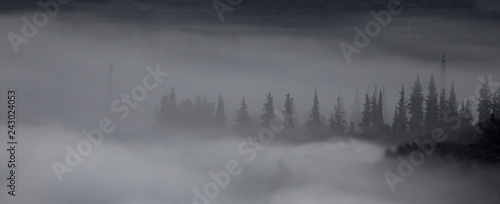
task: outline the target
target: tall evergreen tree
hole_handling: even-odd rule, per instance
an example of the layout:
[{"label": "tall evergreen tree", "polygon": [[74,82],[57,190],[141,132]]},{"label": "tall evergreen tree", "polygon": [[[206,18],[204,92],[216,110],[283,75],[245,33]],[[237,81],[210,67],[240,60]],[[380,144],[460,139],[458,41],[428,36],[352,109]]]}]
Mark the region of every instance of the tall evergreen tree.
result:
[{"label": "tall evergreen tree", "polygon": [[240,108],[237,112],[236,121],[237,123],[236,128],[240,130],[248,130],[251,117],[249,115],[248,110],[247,112],[248,107],[245,101],[245,98],[243,97]]},{"label": "tall evergreen tree", "polygon": [[332,132],[339,134],[340,134],[344,133],[345,129],[345,125],[346,121],[345,118],[346,114],[344,109],[343,106],[341,97],[339,96],[337,99],[337,103],[334,108],[334,114],[330,116],[329,125],[330,128]]},{"label": "tall evergreen tree", "polygon": [[371,102],[368,94],[369,93],[365,94],[365,101],[363,106],[362,117],[363,115],[361,123],[359,125],[362,127],[371,127]]},{"label": "tall evergreen tree", "polygon": [[409,99],[408,109],[411,116],[409,122],[409,128],[410,132],[419,133],[421,133],[422,129],[423,117],[423,105],[424,99],[422,91],[422,85],[420,82],[420,78],[417,74],[417,79],[414,83],[413,87],[411,87],[412,92]]},{"label": "tall evergreen tree", "polygon": [[308,129],[313,132],[316,133],[320,132],[323,128],[322,117],[319,110],[319,104],[318,97],[316,89],[314,95],[313,103],[309,117],[305,124]]},{"label": "tall evergreen tree", "polygon": [[458,103],[456,98],[455,87],[454,83],[452,81],[449,97],[447,101],[448,101],[448,105],[447,106],[451,111],[451,115],[457,115],[458,113]]},{"label": "tall evergreen tree", "polygon": [[446,92],[444,88],[441,91],[439,98],[439,107],[438,120],[439,122],[443,122],[443,118],[445,117],[446,110],[447,112],[450,108],[448,106],[449,103],[446,97]]},{"label": "tall evergreen tree", "polygon": [[399,132],[406,132],[407,128],[408,128],[407,109],[407,102],[405,98],[405,94],[404,85],[403,85],[400,92],[400,98],[396,107],[394,120],[393,125],[393,130]]},{"label": "tall evergreen tree", "polygon": [[431,130],[437,125],[439,118],[439,114],[438,97],[437,90],[435,82],[435,80],[432,74],[431,73],[431,78],[429,84],[428,91],[428,95],[426,98],[425,103],[426,105],[425,110],[424,123],[427,130]]},{"label": "tall evergreen tree", "polygon": [[478,117],[478,122],[484,122],[490,118],[490,115],[492,111],[491,90],[490,92],[489,82],[487,78],[485,82],[481,84],[481,87],[479,91],[478,105],[477,110],[479,114]]},{"label": "tall evergreen tree", "polygon": [[379,128],[383,128],[384,124],[383,111],[383,100],[382,93],[380,90],[379,95],[379,99],[375,110],[376,114],[376,117],[374,123],[373,121],[374,126]]},{"label": "tall evergreen tree", "polygon": [[226,121],[226,118],[224,106],[224,101],[221,95],[219,95],[216,112],[215,113],[215,120],[217,125],[220,126],[224,126]]},{"label": "tall evergreen tree", "polygon": [[290,93],[287,93],[286,96],[283,113],[284,115],[284,123],[285,127],[289,128],[293,128],[295,126],[294,115],[294,106],[293,99],[290,95]]},{"label": "tall evergreen tree", "polygon": [[382,115],[383,119],[389,119],[391,116],[389,110],[387,106],[388,102],[387,104],[387,99],[385,91],[385,87],[383,87],[382,92],[382,98],[381,103],[382,101]]},{"label": "tall evergreen tree", "polygon": [[371,112],[371,123],[373,127],[379,126],[378,125],[378,120],[377,122],[379,115],[378,115],[379,113],[377,99],[377,87],[375,84],[374,92],[371,98]]},{"label": "tall evergreen tree", "polygon": [[261,125],[262,127],[266,128],[270,127],[271,122],[275,116],[274,111],[274,107],[273,102],[274,100],[270,92],[267,94],[266,95],[266,103],[264,103],[263,113],[261,114],[260,118],[262,122]]}]

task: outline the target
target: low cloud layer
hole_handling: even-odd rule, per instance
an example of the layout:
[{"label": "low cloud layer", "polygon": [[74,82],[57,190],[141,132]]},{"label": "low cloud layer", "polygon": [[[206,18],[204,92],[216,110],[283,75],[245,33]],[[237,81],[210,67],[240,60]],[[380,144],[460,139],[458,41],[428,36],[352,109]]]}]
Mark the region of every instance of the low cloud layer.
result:
[{"label": "low cloud layer", "polygon": [[[23,139],[20,146],[18,196],[13,200],[5,196],[0,197],[2,203],[98,203],[193,203],[193,187],[202,191],[205,185],[214,181],[208,174],[212,171],[216,173],[224,170],[228,161],[235,160],[240,164],[241,173],[231,177],[227,186],[214,199],[209,199],[210,203],[268,203],[272,204],[291,203],[430,203],[468,203],[479,200],[483,203],[494,203],[500,199],[494,192],[495,187],[483,176],[488,173],[477,168],[463,173],[446,171],[454,168],[452,164],[438,167],[431,163],[416,168],[415,173],[404,182],[397,184],[395,193],[391,192],[383,175],[383,171],[396,171],[397,162],[383,159],[383,148],[367,143],[353,140],[295,145],[288,145],[273,143],[257,153],[255,160],[246,162],[247,155],[239,154],[237,150],[239,144],[246,139],[230,135],[226,135],[217,139],[203,139],[194,134],[215,134],[202,131],[196,133],[187,131],[177,135],[165,134],[151,128],[141,134],[157,135],[162,138],[153,143],[141,141],[125,143],[110,143],[110,138],[105,138],[105,142],[94,149],[90,156],[84,157],[83,162],[71,172],[63,175],[64,181],[59,183],[51,166],[52,161],[64,162],[65,145],[75,146],[83,137],[76,130],[59,126],[48,126],[42,127],[22,126]],[[1,186],[1,193],[6,194],[6,186]],[[5,158],[1,157],[0,163],[6,163]],[[2,168],[0,174],[4,175],[6,170]],[[5,132],[6,127],[0,129]]]}]

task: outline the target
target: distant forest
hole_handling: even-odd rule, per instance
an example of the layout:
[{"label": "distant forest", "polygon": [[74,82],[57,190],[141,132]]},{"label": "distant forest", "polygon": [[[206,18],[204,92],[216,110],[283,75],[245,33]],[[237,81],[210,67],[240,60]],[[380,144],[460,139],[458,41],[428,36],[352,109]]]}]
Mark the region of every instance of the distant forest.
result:
[{"label": "distant forest", "polygon": [[[285,134],[296,135],[297,130],[305,129],[308,140],[322,140],[343,137],[353,137],[365,139],[372,139],[391,140],[404,143],[395,150],[387,149],[386,156],[395,156],[407,154],[418,148],[419,141],[435,137],[436,134],[446,135],[446,141],[438,144],[436,152],[445,155],[465,159],[481,160],[490,163],[500,164],[500,88],[493,91],[487,80],[482,84],[479,92],[477,108],[473,106],[469,99],[458,103],[453,82],[449,91],[444,89],[438,90],[435,78],[431,75],[427,87],[427,95],[424,96],[424,88],[418,75],[407,95],[407,88],[403,85],[399,93],[399,99],[394,110],[394,118],[384,118],[383,110],[384,94],[375,87],[372,93],[365,93],[361,111],[356,110],[357,105],[361,109],[361,101],[357,98],[351,116],[354,121],[348,122],[346,118],[347,113],[342,102],[342,97],[338,96],[333,112],[325,115],[320,112],[318,95],[315,90],[307,120],[303,123],[298,124],[292,94],[285,94],[285,101],[278,115],[275,108],[274,99],[271,93],[266,93],[266,100],[262,107],[262,112],[258,119],[252,118],[244,97],[238,111],[230,119],[236,122],[233,130],[245,134],[249,134],[258,129],[268,127],[273,120],[280,117],[285,129]],[[226,116],[223,96],[219,95],[217,104],[212,103],[198,95],[194,102],[187,98],[178,104],[173,86],[169,94],[164,94],[160,103],[160,108],[156,110],[156,118],[160,125],[195,128],[212,127],[225,128],[228,117]],[[476,120],[473,115],[473,108],[477,109],[478,116]]]}]

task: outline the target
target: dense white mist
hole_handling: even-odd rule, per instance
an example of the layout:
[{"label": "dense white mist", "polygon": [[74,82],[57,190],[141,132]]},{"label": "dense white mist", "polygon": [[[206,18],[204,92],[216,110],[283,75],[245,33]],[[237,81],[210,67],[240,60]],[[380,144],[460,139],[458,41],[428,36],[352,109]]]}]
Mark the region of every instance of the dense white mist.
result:
[{"label": "dense white mist", "polygon": [[[57,125],[38,127],[26,125],[20,127],[23,139],[19,147],[19,170],[18,196],[13,200],[5,196],[0,197],[0,201],[11,203],[145,203],[191,203],[194,196],[193,188],[202,189],[208,183],[213,181],[208,172],[224,171],[227,161],[234,160],[240,164],[241,173],[231,177],[229,183],[210,203],[269,203],[273,204],[288,203],[424,203],[469,203],[473,200],[491,204],[499,196],[494,196],[495,188],[481,176],[484,172],[473,170],[467,174],[444,170],[442,167],[436,168],[429,164],[416,168],[416,172],[403,183],[398,184],[394,193],[390,191],[382,172],[387,170],[394,171],[398,163],[385,161],[382,148],[368,143],[353,140],[349,141],[313,143],[298,145],[287,145],[272,143],[262,151],[258,151],[255,160],[246,162],[247,155],[238,154],[237,148],[244,138],[227,135],[218,139],[204,139],[190,134],[215,134],[209,131],[189,131],[176,135],[160,132],[153,128],[143,129],[139,135],[128,136],[142,137],[146,135],[157,135],[155,142],[143,141],[136,141],[125,143],[110,143],[110,138],[104,138],[104,143],[96,147],[90,155],[83,158],[83,162],[71,172],[63,175],[64,181],[59,183],[50,164],[54,161],[63,162],[66,154],[64,146],[69,145],[73,147],[83,138],[76,130]],[[1,193],[6,195],[6,187],[2,185]],[[127,132],[135,127],[121,127]],[[5,168],[1,168],[0,174],[5,175]],[[1,157],[0,162],[5,163],[6,157]],[[109,137],[120,137],[120,133]],[[283,164],[279,167],[280,159]],[[0,129],[5,132],[6,127]]]}]

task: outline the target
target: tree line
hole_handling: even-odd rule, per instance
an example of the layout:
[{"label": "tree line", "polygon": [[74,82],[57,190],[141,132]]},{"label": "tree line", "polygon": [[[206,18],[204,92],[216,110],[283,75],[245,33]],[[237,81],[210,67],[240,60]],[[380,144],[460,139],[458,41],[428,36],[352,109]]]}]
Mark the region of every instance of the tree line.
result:
[{"label": "tree line", "polygon": [[[341,96],[338,96],[332,113],[325,116],[321,115],[318,94],[315,89],[311,108],[304,125],[310,133],[318,138],[327,138],[334,135],[350,134],[364,136],[371,136],[392,134],[397,135],[407,134],[414,135],[423,135],[430,132],[435,128],[447,126],[447,118],[455,116],[460,117],[460,132],[474,134],[483,125],[495,119],[500,118],[500,89],[492,91],[488,81],[482,84],[479,93],[477,108],[478,116],[476,124],[473,114],[473,107],[471,101],[465,100],[460,103],[457,101],[454,82],[451,86],[451,90],[446,91],[443,86],[438,95],[438,90],[434,76],[430,77],[427,88],[427,95],[424,96],[424,87],[418,74],[410,89],[411,93],[407,95],[404,83],[399,92],[400,97],[395,108],[391,124],[386,123],[384,117],[384,92],[377,89],[376,85],[371,95],[368,90],[365,95],[362,110],[359,114],[359,121],[354,120],[347,124],[346,113]],[[225,127],[227,119],[225,111],[223,98],[220,94],[216,105],[206,101],[206,95],[202,98],[198,95],[193,103],[190,99],[183,100],[179,105],[176,101],[174,89],[172,86],[170,94],[164,94],[160,103],[160,108],[156,110],[157,120],[165,124],[171,124],[195,127]],[[235,123],[235,130],[248,131],[254,127],[253,119],[248,110],[248,106],[244,98],[242,98],[240,107],[236,114]],[[289,130],[298,126],[293,97],[288,92],[285,96],[282,113],[285,127]],[[274,98],[271,93],[266,93],[266,100],[263,104],[262,112],[258,119],[261,127],[267,127],[276,116]],[[359,103],[357,98],[355,104]]]}]

